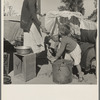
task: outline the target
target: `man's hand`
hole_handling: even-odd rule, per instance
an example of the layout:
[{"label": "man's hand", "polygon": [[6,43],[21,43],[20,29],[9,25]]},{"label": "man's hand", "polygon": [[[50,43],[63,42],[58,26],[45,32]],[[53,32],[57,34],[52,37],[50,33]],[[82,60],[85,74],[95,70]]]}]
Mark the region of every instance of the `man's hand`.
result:
[{"label": "man's hand", "polygon": [[50,32],[47,31],[45,27],[41,25],[40,27],[42,30],[42,32],[46,33],[48,35]]},{"label": "man's hand", "polygon": [[41,25],[40,27],[42,30],[42,32],[46,33],[47,31],[45,27]]}]

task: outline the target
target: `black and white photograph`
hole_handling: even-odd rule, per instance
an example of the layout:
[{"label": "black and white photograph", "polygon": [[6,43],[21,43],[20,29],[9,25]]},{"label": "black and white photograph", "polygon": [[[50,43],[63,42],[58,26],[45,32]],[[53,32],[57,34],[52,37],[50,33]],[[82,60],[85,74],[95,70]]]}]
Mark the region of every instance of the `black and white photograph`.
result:
[{"label": "black and white photograph", "polygon": [[6,0],[2,0],[3,6],[3,25],[4,23],[3,30],[3,67],[3,85],[20,85],[29,84],[33,85],[40,84],[65,85],[77,85],[75,84],[84,85],[97,85],[98,73],[98,48],[98,1],[96,0]]}]

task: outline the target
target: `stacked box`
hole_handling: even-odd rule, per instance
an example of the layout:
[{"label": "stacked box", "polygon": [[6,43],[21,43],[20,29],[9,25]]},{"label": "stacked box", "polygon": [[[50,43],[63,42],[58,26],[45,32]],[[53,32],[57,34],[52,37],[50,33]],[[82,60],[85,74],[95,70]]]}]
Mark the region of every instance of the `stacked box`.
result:
[{"label": "stacked box", "polygon": [[36,78],[36,54],[32,53],[24,55],[20,55],[16,53],[14,55],[14,75],[18,75],[18,74],[22,73],[25,81],[28,81],[34,78],[35,76]]}]

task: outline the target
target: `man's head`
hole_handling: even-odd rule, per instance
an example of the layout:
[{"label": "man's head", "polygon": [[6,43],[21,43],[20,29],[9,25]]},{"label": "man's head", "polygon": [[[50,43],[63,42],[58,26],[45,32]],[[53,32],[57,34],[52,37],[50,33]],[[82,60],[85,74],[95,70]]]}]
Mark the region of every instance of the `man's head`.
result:
[{"label": "man's head", "polygon": [[68,35],[70,34],[70,26],[67,24],[63,24],[59,26],[59,35],[65,35],[63,36]]}]

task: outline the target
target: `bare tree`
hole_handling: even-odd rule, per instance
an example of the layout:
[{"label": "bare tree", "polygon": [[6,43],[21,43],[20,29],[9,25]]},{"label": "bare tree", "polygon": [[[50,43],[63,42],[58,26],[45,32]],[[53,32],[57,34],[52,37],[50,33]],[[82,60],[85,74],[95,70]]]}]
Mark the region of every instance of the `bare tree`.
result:
[{"label": "bare tree", "polygon": [[9,2],[6,0],[4,0],[4,10],[3,8],[4,12],[4,16],[10,16],[17,15],[17,14],[13,8],[13,6],[11,6]]}]

